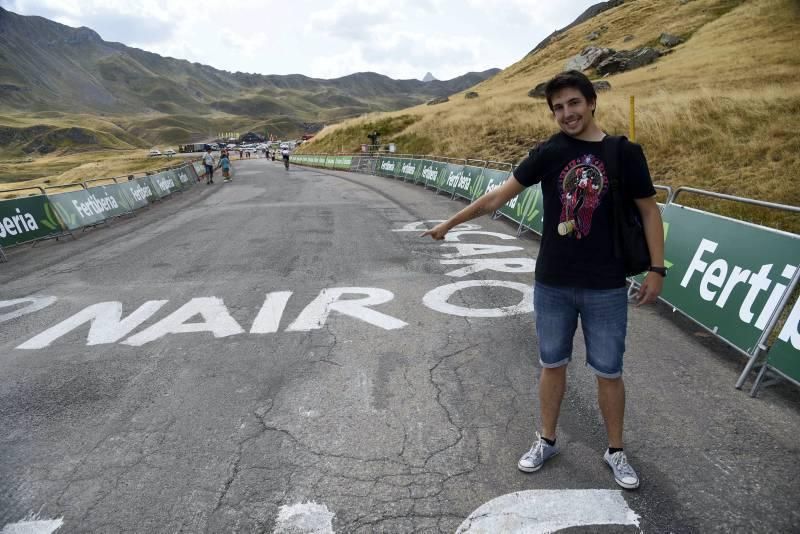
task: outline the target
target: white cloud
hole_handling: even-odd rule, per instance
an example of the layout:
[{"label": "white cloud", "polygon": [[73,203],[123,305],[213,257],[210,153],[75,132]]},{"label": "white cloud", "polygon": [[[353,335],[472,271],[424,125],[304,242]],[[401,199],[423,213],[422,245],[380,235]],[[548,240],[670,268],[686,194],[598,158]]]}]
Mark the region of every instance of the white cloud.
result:
[{"label": "white cloud", "polygon": [[268,0],[210,5],[189,0],[0,0],[5,8],[21,14],[44,16],[72,26],[87,26],[97,31],[105,40],[121,42],[161,54],[203,63],[226,70],[272,74],[300,73],[315,77],[337,77],[360,71],[373,71],[396,78],[419,78],[428,70],[441,79],[494,67],[503,68],[518,60],[555,29],[565,26],[598,0],[424,0],[330,0],[323,2],[308,0]]}]

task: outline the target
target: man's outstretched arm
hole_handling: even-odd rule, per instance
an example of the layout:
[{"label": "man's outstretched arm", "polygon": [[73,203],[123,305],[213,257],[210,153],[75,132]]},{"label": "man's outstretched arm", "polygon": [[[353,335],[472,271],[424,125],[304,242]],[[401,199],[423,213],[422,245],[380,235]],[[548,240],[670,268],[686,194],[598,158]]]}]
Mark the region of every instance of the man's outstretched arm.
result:
[{"label": "man's outstretched arm", "polygon": [[526,188],[512,175],[501,186],[482,196],[470,204],[446,221],[425,232],[419,236],[422,237],[430,235],[434,240],[442,240],[449,230],[458,225],[483,215],[490,214],[497,210],[510,200],[521,193]]}]

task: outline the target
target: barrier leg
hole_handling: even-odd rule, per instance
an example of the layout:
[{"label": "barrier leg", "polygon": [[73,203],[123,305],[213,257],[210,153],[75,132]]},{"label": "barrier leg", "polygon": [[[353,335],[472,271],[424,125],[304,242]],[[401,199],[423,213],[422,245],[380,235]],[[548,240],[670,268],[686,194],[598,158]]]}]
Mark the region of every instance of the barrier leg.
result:
[{"label": "barrier leg", "polygon": [[753,386],[750,390],[750,396],[754,397],[758,394],[758,390],[772,386],[773,386],[782,380],[779,376],[774,376],[766,380],[764,378],[770,370],[770,368],[765,361],[763,366],[756,377],[755,382],[753,382]]},{"label": "barrier leg", "polygon": [[756,364],[759,357],[763,349],[761,345],[759,345],[756,350],[756,351],[749,359],[745,367],[739,377],[735,385],[735,389],[741,389],[748,376]]},{"label": "barrier leg", "polygon": [[0,246],[0,262],[6,262],[8,261],[3,251],[2,246]]},{"label": "barrier leg", "polygon": [[791,281],[773,312],[767,325],[763,331],[756,345],[755,352],[746,365],[735,385],[736,389],[741,389],[748,375],[756,363],[759,355],[768,349],[766,344],[773,330],[776,326],[784,308],[785,308],[795,288],[800,280],[800,267],[795,270]]}]

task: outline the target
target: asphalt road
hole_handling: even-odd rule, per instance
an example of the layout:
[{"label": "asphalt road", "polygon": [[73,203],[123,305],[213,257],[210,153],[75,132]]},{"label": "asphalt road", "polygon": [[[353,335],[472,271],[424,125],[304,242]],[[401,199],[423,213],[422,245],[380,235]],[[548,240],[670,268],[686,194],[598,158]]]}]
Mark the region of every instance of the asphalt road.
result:
[{"label": "asphalt road", "polygon": [[[44,309],[15,315],[31,303],[0,304],[0,336],[0,526],[4,534],[24,520],[59,520],[60,532],[456,532],[506,531],[489,521],[493,515],[526,532],[734,532],[800,532],[800,393],[785,384],[765,389],[756,400],[732,387],[745,361],[663,305],[631,309],[625,371],[627,391],[626,449],[643,482],[637,491],[620,491],[601,457],[606,444],[592,375],[584,366],[583,342],[577,340],[557,439],[563,451],[536,474],[523,474],[515,464],[531,444],[536,427],[538,359],[532,314],[525,312],[532,273],[483,270],[455,277],[474,259],[522,258],[520,266],[537,256],[537,238],[464,233],[458,242],[438,243],[403,228],[415,222],[445,218],[465,204],[416,186],[385,178],[294,167],[287,173],[279,162],[254,159],[236,162],[234,182],[200,186],[139,213],[68,240],[10,250],[8,263],[0,265],[0,302],[34,296]],[[475,221],[480,230],[515,236],[514,225],[485,217]],[[508,494],[505,505],[463,523],[479,507]],[[628,521],[602,519],[615,506],[624,508]]]}]

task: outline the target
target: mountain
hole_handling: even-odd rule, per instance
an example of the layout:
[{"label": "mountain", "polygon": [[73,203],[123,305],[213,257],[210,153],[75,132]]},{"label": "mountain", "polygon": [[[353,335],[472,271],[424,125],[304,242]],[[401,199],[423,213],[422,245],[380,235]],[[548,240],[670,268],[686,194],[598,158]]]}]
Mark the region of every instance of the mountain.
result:
[{"label": "mountain", "polygon": [[396,80],[370,71],[328,80],[298,75],[265,75],[227,72],[196,63],[162,56],[103,39],[89,27],[73,28],[37,16],[21,16],[0,7],[0,110],[17,111],[61,111],[75,113],[209,115],[215,112],[261,120],[282,116],[298,126],[304,122],[327,122],[368,112],[398,109],[463,90],[496,74],[499,69],[467,74],[450,80],[427,83],[417,80]]},{"label": "mountain", "polygon": [[437,79],[429,72],[427,72],[421,81],[426,82],[436,81]]},{"label": "mountain", "polygon": [[597,16],[606,11],[623,4],[624,0],[608,0],[591,6],[588,8],[571,23],[563,28],[555,31],[540,42],[529,54],[533,54],[543,49],[552,41],[558,38],[559,35],[574,27],[579,25]]},{"label": "mountain", "polygon": [[[479,97],[456,94],[448,102],[432,106],[422,105],[390,113],[370,115],[369,120],[347,121],[326,128],[301,150],[307,153],[358,149],[365,128],[380,130],[382,143],[395,143],[399,152],[518,163],[535,145],[559,130],[545,99],[532,96],[532,90],[565,68],[569,61],[590,46],[629,51],[654,46],[661,54],[652,64],[604,76],[592,68],[585,70],[590,79],[605,82],[605,90],[598,95],[597,120],[608,133],[632,136],[631,123],[635,124],[635,141],[643,146],[654,181],[674,188],[684,186],[800,206],[800,190],[795,169],[800,168],[800,144],[796,129],[800,119],[800,56],[797,52],[797,37],[800,33],[800,3],[795,0],[629,0],[600,3],[581,18],[492,78],[469,89]],[[758,222],[783,220],[782,227],[800,231],[797,213],[759,210]],[[681,42],[673,47],[662,43],[664,32],[679,37]],[[698,206],[700,195],[682,195],[683,202]],[[727,202],[730,215],[746,208]]]}]

